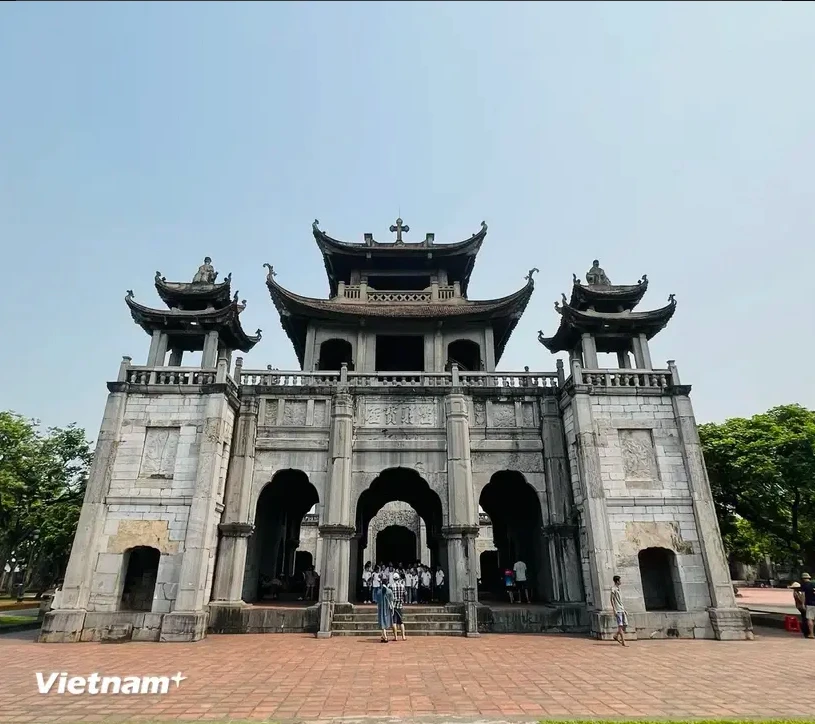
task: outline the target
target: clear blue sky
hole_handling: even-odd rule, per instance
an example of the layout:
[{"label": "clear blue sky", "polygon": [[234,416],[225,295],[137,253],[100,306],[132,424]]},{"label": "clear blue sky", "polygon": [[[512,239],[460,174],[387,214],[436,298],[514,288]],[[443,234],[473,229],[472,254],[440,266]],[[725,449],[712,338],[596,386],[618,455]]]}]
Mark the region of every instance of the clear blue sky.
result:
[{"label": "clear blue sky", "polygon": [[672,291],[680,304],[671,325],[651,343],[655,363],[675,357],[701,422],[750,414],[790,401],[815,406],[813,272],[815,265],[815,6],[810,3],[293,3],[73,3],[0,4],[0,235],[3,265],[0,409],[10,408],[49,424],[81,423],[95,439],[107,392],[123,353],[143,364],[150,340],[130,319],[123,297],[132,288],[139,301],[161,306],[152,285],[156,269],[171,279],[189,280],[206,254],[249,302],[243,325],[264,330],[263,340],[245,360],[249,367],[295,368],[296,360],[264,285],[264,261],[274,264],[280,284],[305,295],[326,296],[328,282],[309,227],[315,217],[332,236],[360,242],[365,231],[384,239],[400,208],[415,241],[431,230],[439,243],[466,239],[485,218],[491,227],[471,280],[471,298],[503,296],[519,289],[530,266],[540,267],[535,294],[501,361],[503,369],[554,369],[555,359],[535,340],[538,328],[552,334],[559,320],[552,304],[597,257],[614,283],[632,283],[646,272],[652,284],[642,306],[660,307]]}]

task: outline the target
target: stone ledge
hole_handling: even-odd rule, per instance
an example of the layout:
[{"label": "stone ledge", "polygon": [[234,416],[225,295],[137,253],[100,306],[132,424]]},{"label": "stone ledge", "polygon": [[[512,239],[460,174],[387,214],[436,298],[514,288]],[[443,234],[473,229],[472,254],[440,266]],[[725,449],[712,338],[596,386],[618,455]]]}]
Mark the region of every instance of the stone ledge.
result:
[{"label": "stone ledge", "polygon": [[658,506],[668,506],[693,507],[693,500],[688,494],[680,496],[669,496],[649,497],[645,496],[629,497],[606,497],[606,501],[607,507],[635,507]]},{"label": "stone ledge", "polygon": [[181,496],[122,496],[110,495],[105,497],[105,503],[108,505],[134,505],[157,506],[191,506],[193,495]]}]

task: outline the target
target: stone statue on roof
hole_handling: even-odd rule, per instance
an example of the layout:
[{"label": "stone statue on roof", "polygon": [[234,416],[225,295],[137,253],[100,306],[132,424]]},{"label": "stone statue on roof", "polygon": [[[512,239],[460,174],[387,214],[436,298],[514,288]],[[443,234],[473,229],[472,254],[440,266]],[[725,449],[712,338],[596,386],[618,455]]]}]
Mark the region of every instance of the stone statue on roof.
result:
[{"label": "stone statue on roof", "polygon": [[204,263],[199,268],[193,279],[193,283],[201,283],[214,284],[218,274],[215,270],[211,262],[211,258],[208,256],[204,258]]},{"label": "stone statue on roof", "polygon": [[586,277],[587,283],[591,286],[610,286],[611,284],[610,280],[607,276],[604,271],[599,265],[599,261],[594,259],[592,268],[587,272]]}]

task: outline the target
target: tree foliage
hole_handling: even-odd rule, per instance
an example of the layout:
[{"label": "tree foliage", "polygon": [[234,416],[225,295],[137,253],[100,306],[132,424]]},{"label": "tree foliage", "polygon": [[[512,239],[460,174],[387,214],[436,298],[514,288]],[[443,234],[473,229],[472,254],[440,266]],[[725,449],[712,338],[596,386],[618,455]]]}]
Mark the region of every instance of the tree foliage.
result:
[{"label": "tree foliage", "polygon": [[38,423],[11,412],[0,412],[0,571],[13,559],[24,568],[27,582],[46,587],[59,577],[66,566],[83,499],[92,453],[84,431],[74,425],[42,431]]},{"label": "tree foliage", "polygon": [[734,418],[721,423],[700,425],[699,431],[715,503],[726,546],[732,552],[741,552],[748,559],[769,553],[779,562],[812,566],[815,562],[815,412],[798,405],[784,405],[747,419]]}]

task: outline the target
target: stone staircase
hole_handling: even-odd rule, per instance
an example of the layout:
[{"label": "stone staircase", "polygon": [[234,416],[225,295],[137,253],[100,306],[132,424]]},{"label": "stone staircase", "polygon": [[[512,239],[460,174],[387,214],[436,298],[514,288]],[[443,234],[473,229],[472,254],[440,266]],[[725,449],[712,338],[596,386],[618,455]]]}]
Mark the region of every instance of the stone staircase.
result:
[{"label": "stone staircase", "polygon": [[[456,606],[408,605],[402,609],[407,636],[463,636],[465,632],[465,623],[463,610]],[[332,621],[332,636],[382,636],[377,624],[376,605],[353,605],[350,612],[346,610],[335,612]]]}]

